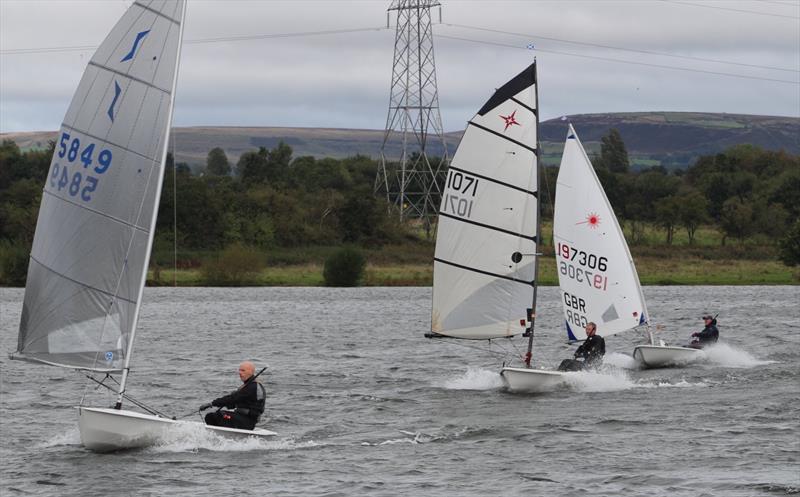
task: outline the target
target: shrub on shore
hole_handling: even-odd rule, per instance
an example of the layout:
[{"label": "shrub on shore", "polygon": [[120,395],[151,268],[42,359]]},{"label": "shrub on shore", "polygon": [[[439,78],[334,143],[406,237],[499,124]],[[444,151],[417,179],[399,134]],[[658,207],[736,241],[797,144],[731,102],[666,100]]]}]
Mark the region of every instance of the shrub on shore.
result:
[{"label": "shrub on shore", "polygon": [[363,277],[366,264],[366,260],[361,251],[355,248],[346,247],[337,251],[326,259],[324,267],[323,274],[326,286],[341,287],[350,287],[357,286]]},{"label": "shrub on shore", "polygon": [[209,286],[244,286],[256,283],[258,276],[265,266],[264,257],[259,251],[250,247],[236,243],[223,250],[217,258],[207,261],[201,268],[203,282]]}]

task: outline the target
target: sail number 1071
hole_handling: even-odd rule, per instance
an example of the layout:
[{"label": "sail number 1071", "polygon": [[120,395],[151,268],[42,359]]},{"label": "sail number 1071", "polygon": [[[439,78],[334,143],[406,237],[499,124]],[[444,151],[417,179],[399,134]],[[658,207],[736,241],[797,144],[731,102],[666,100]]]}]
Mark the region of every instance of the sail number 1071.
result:
[{"label": "sail number 1071", "polygon": [[444,196],[441,211],[445,213],[454,214],[460,217],[470,218],[475,197],[479,181],[478,178],[451,169],[448,173],[447,184],[447,192]]}]

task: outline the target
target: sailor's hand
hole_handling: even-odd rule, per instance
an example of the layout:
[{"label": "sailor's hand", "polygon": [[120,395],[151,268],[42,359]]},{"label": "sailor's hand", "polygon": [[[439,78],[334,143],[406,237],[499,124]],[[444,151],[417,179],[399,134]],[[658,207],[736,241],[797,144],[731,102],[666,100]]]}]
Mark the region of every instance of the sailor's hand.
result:
[{"label": "sailor's hand", "polygon": [[694,332],[696,333],[692,333],[691,336],[693,337],[697,337],[698,335],[698,333]]},{"label": "sailor's hand", "polygon": [[199,409],[201,411],[203,411],[212,407],[212,405],[211,403],[208,403],[201,405]]}]

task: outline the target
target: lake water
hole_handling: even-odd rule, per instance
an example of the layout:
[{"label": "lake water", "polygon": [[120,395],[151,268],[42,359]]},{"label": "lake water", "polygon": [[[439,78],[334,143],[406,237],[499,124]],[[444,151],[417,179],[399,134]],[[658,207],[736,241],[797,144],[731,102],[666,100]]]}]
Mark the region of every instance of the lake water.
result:
[{"label": "lake water", "polygon": [[[263,377],[268,390],[268,413],[262,424],[280,434],[275,440],[234,442],[191,431],[155,447],[112,454],[93,454],[80,446],[75,406],[85,392],[88,405],[111,405],[114,397],[94,388],[76,372],[8,360],[7,354],[14,351],[23,290],[0,288],[0,495],[161,496],[229,495],[346,496],[721,496],[800,495],[800,289],[796,287],[645,287],[652,318],[666,326],[660,336],[668,342],[684,342],[703,326],[699,317],[705,312],[718,313],[722,340],[708,362],[678,369],[636,370],[628,355],[643,338],[634,333],[607,338],[607,361],[618,368],[603,374],[577,373],[573,389],[544,395],[513,394],[503,390],[498,372],[503,360],[524,349],[523,338],[491,344],[423,338],[430,325],[430,288],[327,288],[146,289],[129,388],[130,395],[172,415],[182,415],[239,385],[235,369],[242,358],[270,367]],[[573,354],[559,327],[560,311],[557,288],[540,289],[534,362],[550,367]]]}]

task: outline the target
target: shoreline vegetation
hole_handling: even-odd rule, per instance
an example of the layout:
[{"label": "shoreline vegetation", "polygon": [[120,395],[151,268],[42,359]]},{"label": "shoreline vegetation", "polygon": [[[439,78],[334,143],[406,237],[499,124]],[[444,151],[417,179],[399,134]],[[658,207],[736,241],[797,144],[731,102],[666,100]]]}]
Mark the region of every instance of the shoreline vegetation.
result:
[{"label": "shoreline vegetation", "polygon": [[[723,234],[713,226],[698,227],[691,245],[685,233],[675,232],[672,245],[663,243],[663,233],[654,226],[643,226],[639,244],[630,246],[642,285],[800,285],[800,267],[788,267],[777,260],[775,247],[761,243],[756,239],[740,244],[734,242],[723,246],[721,242]],[[179,261],[195,260],[193,267],[179,267],[175,275],[172,252],[162,251],[155,253],[153,259],[160,262],[151,264],[147,282],[148,286],[326,286],[323,274],[325,260],[341,246],[270,249],[254,256],[261,262],[236,281],[209,283],[201,261],[215,260],[219,253],[179,253]],[[368,262],[360,286],[432,286],[434,242],[430,241],[415,241],[406,243],[362,250]],[[543,222],[543,253],[539,270],[539,284],[543,286],[558,286],[557,268],[552,245],[552,222]],[[622,226],[627,236],[632,227]],[[237,256],[239,262],[247,257]]]},{"label": "shoreline vegetation", "polygon": [[[204,170],[194,171],[168,154],[148,276],[150,286],[428,286],[432,285],[435,228],[426,230],[421,219],[401,219],[385,194],[375,194],[375,175],[380,162],[362,155],[342,159],[295,156],[291,147],[282,142],[270,150],[265,147],[243,153],[234,166],[220,147],[210,149]],[[629,244],[641,282],[646,285],[800,285],[800,156],[741,144],[719,154],[699,157],[687,170],[669,170],[661,166],[632,170],[620,132],[612,128],[592,161]],[[47,176],[57,143],[51,142],[48,149],[23,151],[11,140],[0,142],[0,286],[24,286],[44,183],[54,193],[85,202],[64,176]],[[558,285],[552,235],[554,192],[558,168],[542,167],[538,193],[543,235],[537,248],[542,254],[539,267],[539,285]],[[401,165],[389,162],[386,177],[395,177]],[[423,191],[423,185],[411,184],[408,191]],[[613,229],[606,220],[600,220],[600,229]],[[432,157],[432,167],[441,165],[441,158]],[[81,259],[79,254],[67,253],[64,257]]]},{"label": "shoreline vegetation", "polygon": [[[637,267],[642,284],[646,286],[657,285],[800,285],[800,272],[787,268],[777,261],[759,261],[730,259],[710,261],[699,258],[686,258],[667,260],[657,257],[636,258]],[[432,285],[433,269],[432,264],[368,264],[360,286],[388,287],[395,286],[415,286],[424,287]],[[325,286],[322,263],[310,263],[309,264],[276,266],[263,269],[246,282],[233,286],[269,286],[282,287],[305,286]],[[207,286],[199,269],[178,269],[177,274],[171,269],[158,269],[158,280],[153,269],[148,274],[147,286],[172,286],[175,278],[178,287],[192,287]],[[558,286],[554,256],[544,257],[540,269],[540,286]]]}]

